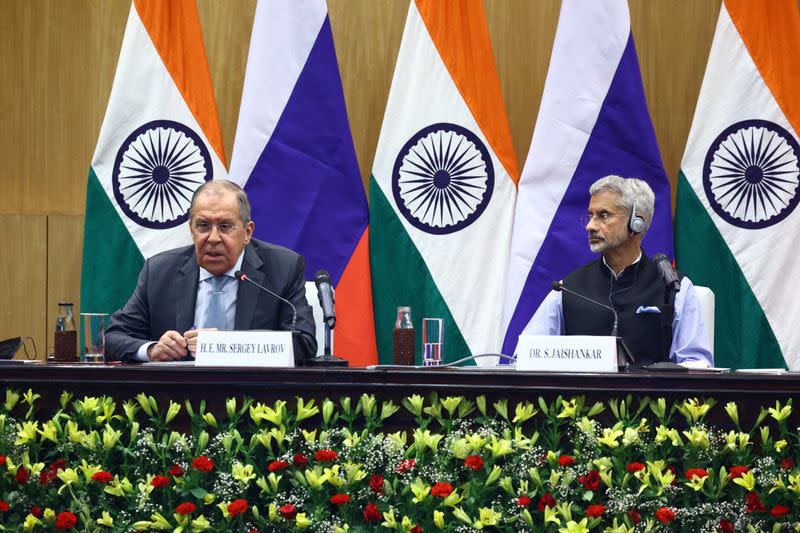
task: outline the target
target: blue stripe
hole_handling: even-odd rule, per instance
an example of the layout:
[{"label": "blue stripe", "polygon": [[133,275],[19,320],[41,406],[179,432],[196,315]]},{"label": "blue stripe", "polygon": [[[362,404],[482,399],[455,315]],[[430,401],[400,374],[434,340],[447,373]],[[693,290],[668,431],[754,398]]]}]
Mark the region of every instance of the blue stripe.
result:
[{"label": "blue stripe", "polygon": [[327,16],[273,134],[259,158],[245,186],[252,205],[255,237],[291,248],[306,257],[306,280],[313,280],[317,269],[323,268],[329,271],[336,286],[369,221],[367,203],[350,130],[329,20]]},{"label": "blue stripe", "polygon": [[648,182],[655,192],[656,202],[654,220],[644,240],[643,246],[651,256],[660,251],[673,257],[672,218],[669,183],[663,167],[645,97],[633,37],[629,35],[628,41],[590,137],[574,174],[552,221],[548,232],[529,273],[507,330],[503,345],[503,354],[512,354],[518,337],[550,289],[552,281],[561,279],[574,269],[596,258],[589,249],[586,232],[579,220],[586,211],[590,197],[588,191],[591,184],[601,177],[612,174],[643,179]]}]

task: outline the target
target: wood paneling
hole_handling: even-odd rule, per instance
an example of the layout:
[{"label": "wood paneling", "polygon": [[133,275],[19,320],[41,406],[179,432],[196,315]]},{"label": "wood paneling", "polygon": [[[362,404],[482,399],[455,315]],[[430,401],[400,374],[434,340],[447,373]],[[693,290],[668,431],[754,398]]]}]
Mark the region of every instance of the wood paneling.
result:
[{"label": "wood paneling", "polygon": [[[0,198],[0,213],[83,214],[86,177],[108,99],[130,4],[130,0],[4,0],[0,28],[0,70],[5,74],[0,86],[0,107],[4,124],[0,131],[0,159],[6,162],[0,172],[7,193]],[[720,4],[719,0],[699,0],[677,4],[672,0],[630,0],[631,17],[648,101],[668,175],[675,181],[708,54]],[[408,6],[404,0],[328,0],[330,17],[357,154],[365,182],[369,175]],[[560,8],[559,0],[485,0],[486,12],[515,149],[521,167],[524,163],[536,118]],[[256,0],[197,0],[218,107],[226,154],[231,155]]]},{"label": "wood paneling", "polygon": [[[72,302],[76,327],[80,329],[79,314],[83,310],[80,305],[80,281],[82,254],[83,220],[83,215],[52,215],[48,217],[47,230],[47,277],[46,320],[48,335],[54,326],[58,313],[58,302]],[[79,246],[75,244],[76,236],[79,240]],[[52,338],[47,341],[52,344]],[[95,310],[84,310],[90,312]]]},{"label": "wood paneling", "polygon": [[[131,0],[3,0],[0,21],[0,117],[0,161],[0,181],[5,187],[0,199],[0,221],[10,224],[10,242],[0,261],[12,275],[5,280],[9,297],[0,326],[0,337],[23,334],[35,335],[38,345],[44,346],[45,332],[49,334],[57,300],[66,296],[77,303],[86,177],[107,105]],[[630,0],[631,22],[637,46],[645,90],[667,173],[674,186],[720,7],[720,0],[701,0],[677,3],[673,0]],[[368,181],[408,7],[406,0],[328,0],[329,12],[355,146],[364,182]],[[527,154],[546,75],[560,8],[559,0],[483,0],[515,150],[521,169]],[[256,0],[197,0],[228,160],[232,151]]]},{"label": "wood paneling", "polygon": [[3,229],[3,251],[0,255],[0,290],[3,300],[0,310],[0,339],[19,336],[29,336],[34,338],[40,357],[45,353],[47,333],[45,328],[46,276],[47,221],[44,215],[0,215],[0,225]]}]

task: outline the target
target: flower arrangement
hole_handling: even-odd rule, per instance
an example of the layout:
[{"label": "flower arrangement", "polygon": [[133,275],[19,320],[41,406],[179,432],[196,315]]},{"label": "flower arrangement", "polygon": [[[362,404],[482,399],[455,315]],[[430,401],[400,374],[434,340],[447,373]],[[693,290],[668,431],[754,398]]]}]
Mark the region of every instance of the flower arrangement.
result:
[{"label": "flower arrangement", "polygon": [[[484,398],[409,396],[400,405],[365,394],[357,398],[280,401],[265,405],[250,398],[226,400],[224,413],[207,411],[205,402],[159,405],[154,397],[141,394],[120,404],[110,397],[74,398],[66,391],[52,417],[38,417],[35,392],[7,390],[0,408],[0,531],[171,531],[175,533],[207,531],[265,532],[276,531],[350,532],[395,531],[406,533],[488,530],[514,532],[769,531],[800,530],[800,470],[796,465],[800,444],[798,430],[789,426],[792,401],[762,409],[751,427],[742,427],[736,403],[723,405],[725,424],[712,425],[706,421],[711,414],[723,414],[712,399],[687,399],[670,405],[663,399],[625,397],[588,404],[583,396],[510,404],[505,399],[490,403]],[[407,430],[391,431],[387,427],[414,418]]]}]

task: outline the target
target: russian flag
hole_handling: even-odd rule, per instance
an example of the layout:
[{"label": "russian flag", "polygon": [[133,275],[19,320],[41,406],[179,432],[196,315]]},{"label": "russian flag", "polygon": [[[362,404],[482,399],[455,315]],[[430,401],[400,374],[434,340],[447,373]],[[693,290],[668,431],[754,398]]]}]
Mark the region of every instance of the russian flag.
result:
[{"label": "russian flag", "polygon": [[576,268],[596,258],[589,250],[586,232],[580,221],[588,206],[590,185],[596,180],[610,174],[643,179],[653,188],[656,198],[654,219],[642,245],[649,255],[661,252],[673,257],[672,217],[669,184],[661,159],[647,106],[631,28],[627,0],[592,2],[565,0],[562,6],[549,69],[531,146],[519,184],[504,312],[505,335],[502,353],[513,354],[518,337],[550,289],[552,281],[559,280]]},{"label": "russian flag", "polygon": [[256,238],[285,246],[304,255],[307,263],[306,280],[311,281],[319,268],[329,271],[336,291],[337,325],[335,332],[336,353],[356,365],[372,364],[377,361],[370,284],[368,237],[369,212],[350,130],[326,4],[324,0],[259,0],[254,20],[237,131],[229,175],[244,187],[252,204]]}]

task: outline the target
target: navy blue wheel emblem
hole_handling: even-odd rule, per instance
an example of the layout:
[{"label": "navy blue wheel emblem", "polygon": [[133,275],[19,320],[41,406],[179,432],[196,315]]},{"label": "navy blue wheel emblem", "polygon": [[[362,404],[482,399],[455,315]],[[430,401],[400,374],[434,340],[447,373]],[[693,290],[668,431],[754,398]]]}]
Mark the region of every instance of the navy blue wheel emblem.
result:
[{"label": "navy blue wheel emblem", "polygon": [[458,125],[447,123],[437,123],[422,129],[403,146],[396,159],[392,175],[392,189],[396,205],[405,218],[418,229],[433,234],[449,234],[460,230],[471,224],[483,213],[491,198],[494,187],[494,171],[491,158],[485,144],[471,131]]},{"label": "navy blue wheel emblem", "polygon": [[154,229],[166,229],[180,225],[188,219],[190,202],[194,191],[205,182],[213,179],[213,169],[210,154],[201,138],[190,128],[180,123],[166,120],[159,120],[144,124],[128,136],[122,144],[116,156],[112,178],[113,188],[116,201],[125,214],[141,226]]},{"label": "navy blue wheel emblem", "polygon": [[719,216],[730,224],[747,229],[758,229],[768,227],[785,219],[796,207],[800,198],[800,165],[800,147],[794,137],[786,130],[777,124],[763,120],[747,120],[729,126],[713,142],[706,156],[703,168],[703,186],[710,205]]}]

